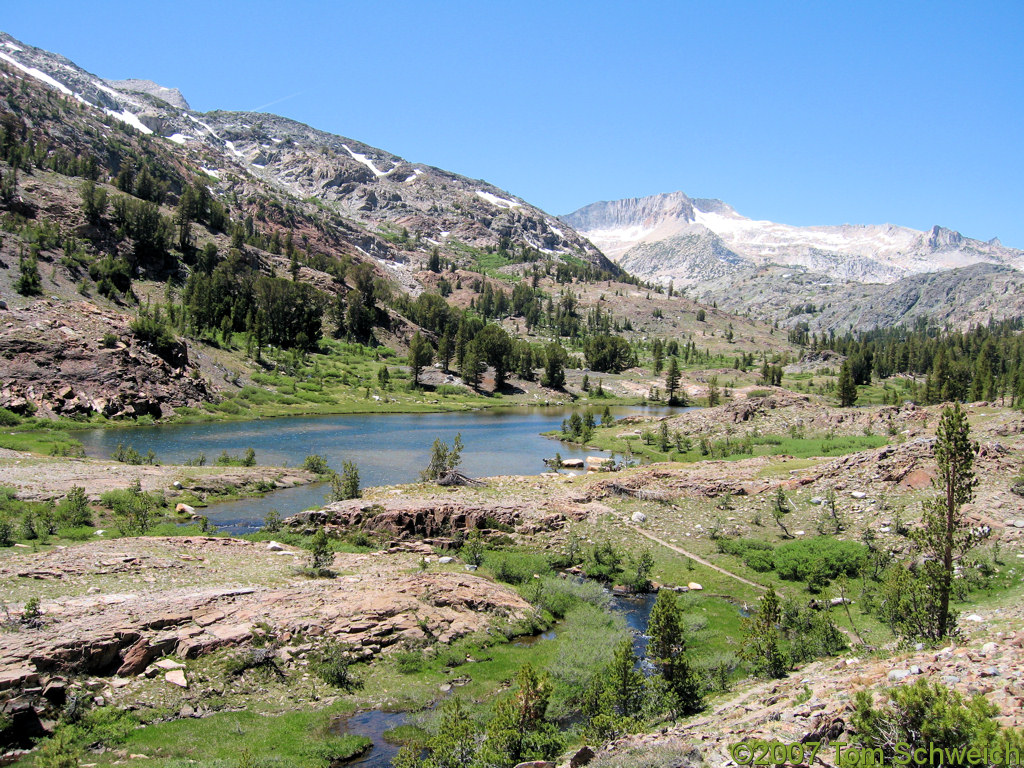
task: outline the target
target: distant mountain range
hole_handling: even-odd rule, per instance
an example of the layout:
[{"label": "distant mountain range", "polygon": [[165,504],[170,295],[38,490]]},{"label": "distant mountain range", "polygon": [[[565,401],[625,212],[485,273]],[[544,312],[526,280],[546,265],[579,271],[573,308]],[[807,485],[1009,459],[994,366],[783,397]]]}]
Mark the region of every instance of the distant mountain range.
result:
[{"label": "distant mountain range", "polygon": [[892,283],[911,275],[955,269],[981,263],[1024,269],[1024,251],[1008,248],[996,240],[985,242],[968,238],[953,230],[937,226],[926,232],[889,224],[800,227],[746,218],[721,200],[692,198],[681,192],[653,196],[594,203],[562,217],[626,270],[646,279],[690,285],[716,279],[750,268],[774,264],[801,268],[840,279],[864,283]]}]

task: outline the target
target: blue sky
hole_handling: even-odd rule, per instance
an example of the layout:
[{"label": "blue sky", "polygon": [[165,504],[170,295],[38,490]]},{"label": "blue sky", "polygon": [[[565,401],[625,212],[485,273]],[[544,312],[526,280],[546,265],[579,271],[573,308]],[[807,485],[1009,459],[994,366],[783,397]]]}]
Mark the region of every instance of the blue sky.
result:
[{"label": "blue sky", "polygon": [[1016,2],[622,2],[292,2],[40,2],[5,3],[0,28],[27,43],[56,51],[104,78],[142,77],[180,88],[196,110],[263,108],[422,162],[487,180],[555,213],[566,213],[589,202],[681,190],[693,196],[722,198],[745,215],[796,224],[893,223],[924,229],[940,223],[982,240],[998,236],[1006,244],[1024,249],[1024,139],[1024,3]]}]

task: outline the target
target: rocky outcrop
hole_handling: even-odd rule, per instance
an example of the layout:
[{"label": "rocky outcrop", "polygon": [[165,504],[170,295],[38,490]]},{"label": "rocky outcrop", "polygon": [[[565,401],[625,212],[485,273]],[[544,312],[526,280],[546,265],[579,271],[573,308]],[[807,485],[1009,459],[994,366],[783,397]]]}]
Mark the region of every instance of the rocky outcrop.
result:
[{"label": "rocky outcrop", "polygon": [[287,519],[285,523],[291,527],[302,530],[310,530],[322,526],[350,529],[356,528],[383,534],[397,539],[420,538],[436,539],[473,531],[535,533],[563,528],[567,518],[561,511],[528,510],[521,505],[478,503],[467,501],[428,499],[402,499],[379,502],[371,502],[357,499],[332,503],[320,510],[302,512]]},{"label": "rocky outcrop", "polygon": [[[279,646],[299,642],[315,647],[337,642],[352,659],[370,659],[393,645],[427,640],[447,643],[500,621],[515,622],[532,614],[531,605],[511,589],[467,573],[443,572],[406,575],[415,562],[410,555],[338,555],[338,567],[360,576],[311,580],[282,577],[295,556],[305,563],[305,552],[230,539],[197,537],[84,543],[73,550],[22,556],[0,564],[0,580],[18,582],[41,570],[57,573],[72,594],[89,583],[116,585],[126,592],[91,586],[84,594],[42,601],[42,619],[38,627],[0,633],[0,706],[51,711],[45,697],[55,694],[51,684],[70,676],[102,678],[98,686],[119,685],[126,677],[166,673],[173,663],[155,660],[170,654],[188,660],[197,659],[224,647],[248,647],[256,637],[271,634]],[[221,576],[230,580],[240,559],[270,576],[262,586],[180,587],[179,582],[210,578],[209,572],[228,565]],[[13,620],[18,621],[19,606],[14,605]]]},{"label": "rocky outcrop", "polygon": [[84,302],[67,303],[41,299],[22,309],[12,309],[3,313],[8,322],[0,328],[0,359],[4,368],[3,382],[0,386],[0,406],[24,414],[31,412],[44,416],[101,414],[111,418],[149,415],[158,418],[172,414],[177,407],[198,405],[213,396],[206,383],[190,365],[185,343],[178,343],[176,354],[162,358],[138,343],[131,336],[126,315]]}]

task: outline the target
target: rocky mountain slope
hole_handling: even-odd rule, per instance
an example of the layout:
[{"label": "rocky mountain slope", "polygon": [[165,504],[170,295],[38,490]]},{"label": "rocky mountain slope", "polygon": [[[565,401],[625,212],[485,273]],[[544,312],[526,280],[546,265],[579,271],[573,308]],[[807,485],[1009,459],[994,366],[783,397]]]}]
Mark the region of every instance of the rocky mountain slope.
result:
[{"label": "rocky mountain slope", "polygon": [[[302,200],[330,210],[356,229],[351,238],[359,249],[375,258],[398,263],[409,261],[401,252],[432,244],[457,256],[461,248],[512,247],[535,250],[539,254],[580,258],[597,268],[616,272],[616,268],[585,238],[536,207],[484,181],[472,180],[434,167],[413,163],[355,140],[329,134],[288,119],[261,113],[214,112],[205,115],[191,110],[181,92],[143,80],[107,81],[87,72],[62,56],[29,46],[0,31],[0,62],[15,76],[29,78],[148,135],[161,140],[208,177],[215,192],[273,192],[299,205]],[[406,232],[412,240],[395,243],[386,236]],[[384,233],[383,241],[372,235]]]},{"label": "rocky mountain slope", "polygon": [[963,328],[993,319],[1002,320],[1024,316],[1024,273],[1008,267],[991,264],[975,264],[968,267],[909,276],[891,284],[865,283],[838,280],[828,275],[774,265],[737,271],[705,281],[691,288],[691,295],[700,301],[717,304],[722,310],[746,314],[752,318],[791,327],[804,322],[810,331],[862,331],[898,325],[912,326],[918,320],[925,319],[937,325]]},{"label": "rocky mountain slope", "polygon": [[582,232],[626,269],[639,276],[690,284],[749,266],[776,264],[802,268],[856,282],[891,283],[909,275],[953,269],[983,262],[1024,269],[1024,251],[1005,247],[996,239],[984,242],[965,237],[958,232],[935,225],[928,233],[889,224],[799,227],[745,218],[721,200],[698,199],[677,192],[643,198],[594,203],[561,218]]}]

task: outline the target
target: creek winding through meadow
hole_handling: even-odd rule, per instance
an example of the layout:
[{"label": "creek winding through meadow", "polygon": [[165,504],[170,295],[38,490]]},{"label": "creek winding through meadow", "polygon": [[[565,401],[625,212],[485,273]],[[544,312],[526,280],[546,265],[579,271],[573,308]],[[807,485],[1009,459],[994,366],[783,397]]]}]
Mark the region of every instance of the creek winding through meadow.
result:
[{"label": "creek winding through meadow", "polygon": [[[334,731],[340,734],[351,734],[365,736],[374,744],[366,753],[343,764],[362,768],[390,768],[400,746],[390,742],[384,737],[387,731],[410,722],[410,713],[399,711],[393,712],[381,710],[363,710],[338,721]],[[634,651],[642,660],[645,656],[647,642],[646,629],[656,597],[655,593],[612,597],[611,609],[622,616],[633,636]],[[516,644],[529,645],[556,641],[558,630],[551,630],[541,634],[517,639]]]},{"label": "creek winding through meadow", "polygon": [[[540,433],[556,430],[574,410],[569,407],[534,407],[419,414],[368,414],[282,418],[243,422],[224,422],[82,431],[74,434],[91,458],[109,458],[119,443],[132,446],[144,454],[151,449],[162,463],[178,464],[204,453],[211,465],[223,451],[238,456],[252,446],[260,465],[300,466],[307,455],[322,454],[335,469],[348,459],[358,466],[363,487],[414,482],[427,463],[435,437],[450,443],[459,432],[465,445],[462,468],[469,476],[526,475],[548,471],[543,461],[558,452],[564,459],[609,454],[551,440]],[[323,483],[275,491],[263,497],[213,503],[203,511],[222,530],[236,534],[257,530],[271,508],[285,516],[323,504],[326,489]],[[408,721],[408,712],[360,711],[338,722],[337,732],[368,736],[374,744],[369,752],[345,764],[362,768],[388,768],[399,747],[384,740],[384,733]],[[613,610],[622,615],[633,634],[635,651],[642,659],[646,650],[646,629],[655,595],[613,597]],[[657,415],[680,412],[682,408],[621,406],[609,409],[615,418],[638,414]],[[533,637],[518,639],[525,644],[556,642],[555,630]],[[598,403],[590,406],[599,413],[604,407]]]},{"label": "creek winding through meadow", "polygon": [[[121,442],[144,454],[151,449],[162,464],[180,464],[203,453],[211,465],[224,450],[230,455],[242,455],[249,446],[255,450],[258,465],[300,466],[307,455],[321,453],[336,470],[347,460],[356,463],[363,487],[414,482],[429,460],[432,443],[437,437],[450,444],[460,432],[464,443],[462,470],[472,477],[538,474],[548,470],[543,461],[558,452],[566,459],[608,454],[550,440],[540,433],[556,430],[574,409],[567,407],[532,407],[417,414],[361,414],[281,418],[240,422],[222,422],[82,431],[73,433],[90,457],[108,459]],[[213,524],[230,533],[239,534],[257,530],[268,512],[274,508],[283,516],[323,505],[326,488],[322,483],[278,490],[263,497],[213,503],[204,512]],[[610,408],[614,417],[639,414],[655,415],[680,412],[678,408],[623,406]],[[591,404],[599,419],[603,404]]]}]

